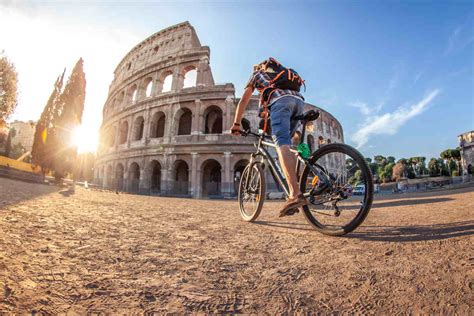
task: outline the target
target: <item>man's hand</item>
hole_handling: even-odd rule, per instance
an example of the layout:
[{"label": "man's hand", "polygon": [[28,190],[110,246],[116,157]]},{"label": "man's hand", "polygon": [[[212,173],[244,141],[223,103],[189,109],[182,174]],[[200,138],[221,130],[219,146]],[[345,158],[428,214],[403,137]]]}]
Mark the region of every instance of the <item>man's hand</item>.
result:
[{"label": "man's hand", "polygon": [[240,124],[236,123],[234,123],[230,130],[231,134],[237,136],[241,135],[240,134],[241,129],[240,128]]}]

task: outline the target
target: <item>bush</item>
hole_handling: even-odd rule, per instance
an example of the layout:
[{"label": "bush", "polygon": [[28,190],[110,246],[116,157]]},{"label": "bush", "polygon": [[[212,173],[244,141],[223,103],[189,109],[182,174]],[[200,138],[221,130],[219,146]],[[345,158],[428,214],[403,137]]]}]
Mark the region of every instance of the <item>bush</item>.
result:
[{"label": "bush", "polygon": [[455,177],[459,176],[459,172],[456,170],[455,169],[452,173],[452,176]]}]

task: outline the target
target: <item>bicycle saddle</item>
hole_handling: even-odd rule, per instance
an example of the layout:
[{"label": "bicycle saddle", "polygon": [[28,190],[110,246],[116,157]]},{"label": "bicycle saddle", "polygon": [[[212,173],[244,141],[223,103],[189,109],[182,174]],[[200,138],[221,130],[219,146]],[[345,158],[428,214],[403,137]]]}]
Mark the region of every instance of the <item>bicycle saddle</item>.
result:
[{"label": "bicycle saddle", "polygon": [[319,112],[314,110],[310,110],[300,115],[296,116],[295,119],[308,122],[316,120],[319,116]]}]

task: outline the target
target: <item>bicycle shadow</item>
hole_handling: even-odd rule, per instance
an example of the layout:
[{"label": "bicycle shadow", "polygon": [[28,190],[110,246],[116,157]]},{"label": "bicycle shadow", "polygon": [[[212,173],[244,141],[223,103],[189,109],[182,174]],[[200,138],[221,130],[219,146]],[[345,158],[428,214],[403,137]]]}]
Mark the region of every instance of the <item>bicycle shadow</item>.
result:
[{"label": "bicycle shadow", "polygon": [[423,199],[398,199],[388,200],[375,200],[372,205],[372,208],[378,208],[389,207],[402,206],[415,205],[426,204],[437,203],[448,202],[454,200],[453,198],[425,198]]},{"label": "bicycle shadow", "polygon": [[[362,226],[357,230],[342,237],[342,238],[355,239],[378,242],[414,242],[421,241],[440,240],[464,236],[474,235],[474,221],[464,221],[440,224],[426,225],[400,226]],[[285,222],[265,221],[254,221],[255,224],[285,229],[289,229],[301,231],[315,231],[308,223]]]},{"label": "bicycle shadow", "polygon": [[414,242],[421,241],[440,240],[464,236],[474,235],[474,221],[470,220],[468,221],[464,221],[448,223],[428,225],[398,226],[361,226],[362,231],[356,231],[344,236],[347,238],[359,239],[368,241],[391,242]]}]

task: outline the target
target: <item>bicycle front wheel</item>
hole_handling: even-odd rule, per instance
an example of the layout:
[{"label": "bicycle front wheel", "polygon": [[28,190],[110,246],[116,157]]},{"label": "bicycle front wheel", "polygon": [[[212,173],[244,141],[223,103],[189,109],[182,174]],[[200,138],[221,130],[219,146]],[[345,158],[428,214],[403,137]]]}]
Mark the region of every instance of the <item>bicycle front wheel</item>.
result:
[{"label": "bicycle front wheel", "polygon": [[[371,207],[373,198],[373,182],[372,175],[365,159],[356,149],[344,144],[336,143],[324,145],[309,158],[310,163],[306,165],[300,178],[300,189],[307,197],[309,204],[303,207],[304,213],[308,221],[315,229],[324,234],[338,236],[346,234],[354,230],[364,221]],[[324,183],[321,178],[327,178],[329,183]]]},{"label": "bicycle front wheel", "polygon": [[264,174],[262,169],[259,163],[250,163],[244,170],[240,182],[238,195],[239,205],[241,217],[246,221],[251,222],[256,220],[260,214],[265,199],[266,185]]}]

